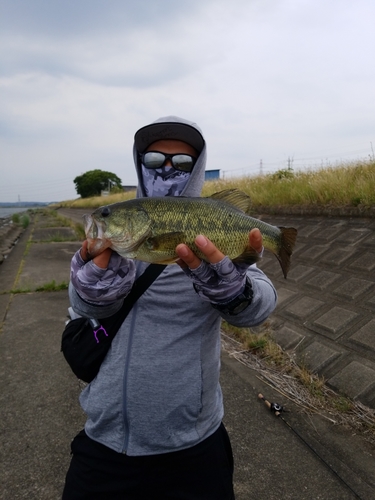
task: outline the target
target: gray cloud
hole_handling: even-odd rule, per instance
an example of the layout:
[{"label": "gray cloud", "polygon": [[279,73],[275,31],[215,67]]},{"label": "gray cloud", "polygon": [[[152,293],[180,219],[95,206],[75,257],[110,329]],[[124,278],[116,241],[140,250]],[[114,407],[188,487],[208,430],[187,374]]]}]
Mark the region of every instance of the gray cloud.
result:
[{"label": "gray cloud", "polygon": [[56,2],[42,1],[0,0],[0,96],[2,109],[0,144],[3,167],[0,176],[0,201],[22,199],[38,193],[41,200],[75,198],[73,177],[91,168],[112,169],[127,185],[136,182],[131,159],[132,138],[136,129],[160,116],[175,114],[195,120],[203,129],[209,144],[209,168],[218,168],[230,175],[258,173],[261,158],[266,172],[285,167],[288,157],[294,156],[296,165],[319,163],[344,158],[367,157],[374,141],[375,115],[373,93],[375,69],[371,62],[371,52],[375,39],[372,23],[375,7],[371,0],[348,1],[295,0],[222,0],[160,1],[88,0]]}]

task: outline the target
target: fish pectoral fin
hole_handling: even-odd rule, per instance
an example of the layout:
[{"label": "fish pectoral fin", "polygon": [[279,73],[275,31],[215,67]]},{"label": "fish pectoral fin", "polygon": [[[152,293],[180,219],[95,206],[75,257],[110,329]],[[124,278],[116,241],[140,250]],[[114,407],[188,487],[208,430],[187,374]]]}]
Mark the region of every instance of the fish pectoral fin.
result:
[{"label": "fish pectoral fin", "polygon": [[185,233],[181,232],[169,232],[155,236],[149,237],[145,242],[150,251],[158,251],[170,249],[173,250],[175,249],[177,245],[184,242],[186,238]]},{"label": "fish pectoral fin", "polygon": [[249,213],[251,208],[251,200],[249,196],[243,192],[238,189],[234,188],[235,189],[229,189],[218,192],[210,196],[210,198],[218,200],[226,203],[232,206],[245,213]]},{"label": "fish pectoral fin", "polygon": [[244,252],[232,260],[235,264],[246,264],[251,265],[256,263],[260,258],[258,252],[251,247],[248,247]]}]

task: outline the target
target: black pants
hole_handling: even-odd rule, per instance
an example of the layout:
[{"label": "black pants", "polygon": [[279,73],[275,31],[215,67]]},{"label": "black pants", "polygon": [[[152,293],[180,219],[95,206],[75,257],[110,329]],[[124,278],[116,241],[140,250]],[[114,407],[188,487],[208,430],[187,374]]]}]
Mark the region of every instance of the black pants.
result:
[{"label": "black pants", "polygon": [[80,432],[72,442],[72,460],[66,478],[63,500],[121,500],[234,500],[233,483],[233,455],[228,435],[222,423],[215,433],[201,443],[189,449],[155,456],[130,457],[116,452],[88,438],[84,431]]}]

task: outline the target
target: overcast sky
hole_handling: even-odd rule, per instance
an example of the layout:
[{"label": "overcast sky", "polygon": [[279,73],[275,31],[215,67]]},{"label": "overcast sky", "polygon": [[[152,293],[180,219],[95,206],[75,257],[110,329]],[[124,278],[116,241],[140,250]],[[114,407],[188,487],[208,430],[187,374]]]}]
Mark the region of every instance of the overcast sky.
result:
[{"label": "overcast sky", "polygon": [[371,0],[96,0],[0,0],[0,95],[1,103],[0,126],[0,201],[55,201],[77,198],[73,178],[95,168],[115,172],[125,184],[134,185],[136,181],[132,159],[134,131],[159,117],[172,114],[193,120],[201,127],[208,144],[208,169],[220,169],[223,177],[259,174],[261,159],[264,173],[287,167],[288,157],[296,169],[373,156],[375,145],[375,67],[373,54],[375,46],[375,2]]}]

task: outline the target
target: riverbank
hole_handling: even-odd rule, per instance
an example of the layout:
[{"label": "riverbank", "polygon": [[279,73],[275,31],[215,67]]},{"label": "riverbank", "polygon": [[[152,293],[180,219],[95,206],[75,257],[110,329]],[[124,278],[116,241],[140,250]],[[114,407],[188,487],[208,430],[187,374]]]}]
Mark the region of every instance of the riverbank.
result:
[{"label": "riverbank", "polygon": [[19,224],[13,222],[11,214],[6,217],[0,218],[0,264],[2,264],[17,243],[21,235],[25,230],[23,226]]},{"label": "riverbank", "polygon": [[[70,458],[70,441],[82,427],[85,419],[78,402],[81,386],[70,370],[60,351],[61,334],[64,327],[69,303],[67,291],[51,287],[68,281],[71,257],[80,245],[80,241],[62,241],[57,238],[46,238],[46,233],[60,237],[64,228],[57,226],[60,219],[45,214],[32,217],[31,224],[0,269],[0,315],[2,322],[0,329],[0,497],[5,499],[54,500],[60,498]],[[353,498],[353,490],[364,500],[374,499],[375,489],[374,475],[375,461],[374,446],[365,440],[363,436],[324,418],[316,412],[307,412],[261,378],[259,371],[250,368],[234,359],[240,353],[224,350],[222,357],[221,385],[223,390],[225,406],[225,424],[231,438],[235,462],[235,487],[237,500],[269,500],[282,498],[286,500],[349,500]],[[258,398],[258,393],[286,407],[285,419],[298,433],[334,470],[335,474],[278,418]],[[274,269],[275,282],[280,274],[279,269]],[[284,339],[294,340],[286,331]],[[325,230],[333,233],[331,223]],[[301,235],[309,233],[309,224]],[[285,299],[286,292],[281,291],[280,297]]]}]

